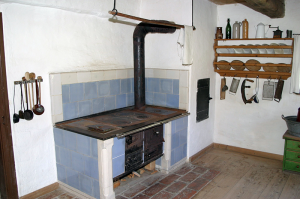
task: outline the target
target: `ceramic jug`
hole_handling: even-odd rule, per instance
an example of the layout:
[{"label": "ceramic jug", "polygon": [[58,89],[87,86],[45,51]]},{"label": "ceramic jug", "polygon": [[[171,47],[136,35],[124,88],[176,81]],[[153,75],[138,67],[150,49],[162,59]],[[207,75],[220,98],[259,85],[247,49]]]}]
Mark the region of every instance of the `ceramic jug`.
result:
[{"label": "ceramic jug", "polygon": [[256,30],[256,38],[265,38],[266,36],[265,28],[265,24],[261,23],[260,22],[257,26],[257,29],[255,26]]},{"label": "ceramic jug", "polygon": [[233,25],[233,39],[240,39],[240,26],[243,24],[240,22],[236,21]]}]

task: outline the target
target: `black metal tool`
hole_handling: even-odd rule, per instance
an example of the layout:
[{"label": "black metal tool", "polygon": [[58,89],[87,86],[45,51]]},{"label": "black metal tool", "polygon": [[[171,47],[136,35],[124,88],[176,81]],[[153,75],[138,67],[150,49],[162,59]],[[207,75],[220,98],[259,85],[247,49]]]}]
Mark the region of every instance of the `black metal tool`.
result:
[{"label": "black metal tool", "polygon": [[249,103],[253,103],[252,102],[254,99],[255,95],[251,97],[251,98],[247,100],[246,97],[245,92],[245,88],[250,88],[250,86],[246,86],[245,83],[246,85],[246,81],[248,81],[252,83],[255,81],[249,79],[245,79],[242,84],[241,89],[242,98],[245,104]]}]

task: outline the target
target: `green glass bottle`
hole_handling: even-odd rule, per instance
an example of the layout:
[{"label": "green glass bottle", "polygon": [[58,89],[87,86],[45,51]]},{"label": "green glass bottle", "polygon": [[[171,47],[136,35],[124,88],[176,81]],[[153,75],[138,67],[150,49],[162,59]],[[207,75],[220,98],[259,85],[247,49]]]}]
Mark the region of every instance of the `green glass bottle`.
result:
[{"label": "green glass bottle", "polygon": [[229,17],[227,21],[226,32],[226,39],[231,39],[231,31],[230,20]]}]

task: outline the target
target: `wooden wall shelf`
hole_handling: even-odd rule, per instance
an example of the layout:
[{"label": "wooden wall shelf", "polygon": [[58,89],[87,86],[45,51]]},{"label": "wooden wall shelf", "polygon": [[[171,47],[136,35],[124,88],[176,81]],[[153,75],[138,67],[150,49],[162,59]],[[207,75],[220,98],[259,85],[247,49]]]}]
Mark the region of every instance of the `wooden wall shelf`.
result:
[{"label": "wooden wall shelf", "polygon": [[[215,53],[215,58],[213,63],[214,67],[214,71],[220,74],[220,76],[241,77],[256,78],[256,77],[268,79],[282,79],[287,80],[291,75],[291,73],[281,72],[254,71],[242,70],[244,71],[234,70],[219,70],[218,65],[244,66],[260,66],[265,67],[263,66],[270,67],[292,67],[293,52],[294,40],[293,38],[280,38],[272,39],[274,38],[269,38],[257,39],[251,38],[249,39],[215,39],[214,47]],[[286,64],[264,63],[255,64],[239,63],[218,63],[218,57],[254,57],[277,58],[290,58],[291,60],[290,64]],[[253,54],[221,53],[217,53],[218,48],[248,48],[265,49],[263,48],[270,49],[291,49],[291,54]],[[247,45],[243,46],[229,45],[224,45],[220,46],[217,44],[221,41],[254,41],[259,40],[276,41],[280,42],[280,40],[288,40],[292,41],[292,45]],[[272,59],[269,61],[272,62]]]}]

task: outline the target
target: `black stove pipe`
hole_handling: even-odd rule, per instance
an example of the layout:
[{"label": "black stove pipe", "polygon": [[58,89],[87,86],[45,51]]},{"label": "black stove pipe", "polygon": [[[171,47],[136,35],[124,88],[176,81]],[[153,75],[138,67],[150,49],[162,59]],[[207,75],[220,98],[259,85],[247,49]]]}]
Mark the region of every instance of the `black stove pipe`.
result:
[{"label": "black stove pipe", "polygon": [[[140,109],[144,107],[146,103],[145,102],[145,50],[144,46],[145,44],[144,39],[147,33],[173,33],[177,30],[176,29],[175,27],[163,26],[162,25],[150,24],[142,22],[136,26],[135,30],[133,34],[134,57],[134,85],[135,105],[135,109]],[[159,21],[162,22],[169,23],[171,22],[165,21]]]}]

